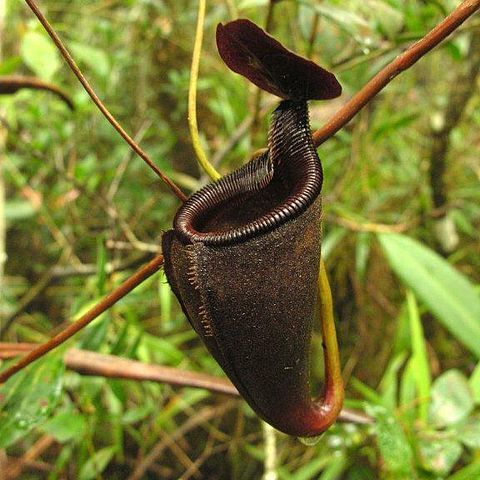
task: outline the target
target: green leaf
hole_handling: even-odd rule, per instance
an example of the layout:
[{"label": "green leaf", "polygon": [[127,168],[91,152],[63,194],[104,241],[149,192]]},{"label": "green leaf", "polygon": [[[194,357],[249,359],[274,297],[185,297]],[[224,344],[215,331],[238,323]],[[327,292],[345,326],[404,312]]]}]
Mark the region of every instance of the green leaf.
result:
[{"label": "green leaf", "polygon": [[382,407],[378,406],[367,408],[367,413],[376,418],[375,426],[378,446],[383,460],[384,470],[382,478],[390,480],[410,480],[414,478],[413,471],[413,452],[404,432],[393,413]]},{"label": "green leaf", "polygon": [[[74,451],[73,447],[69,445],[65,445],[58,453],[55,461],[53,464],[53,468],[48,477],[48,480],[57,480],[62,477],[61,474],[65,466],[71,461]],[[74,452],[78,455],[78,451]]]},{"label": "green leaf", "polygon": [[116,447],[106,447],[97,451],[83,466],[80,472],[79,480],[91,480],[96,478],[103,472],[110,462],[117,449]]},{"label": "green leaf", "polygon": [[398,234],[379,234],[378,237],[391,267],[407,286],[411,288],[419,299],[427,305],[430,310],[454,336],[480,358],[480,297],[474,287],[467,278],[457,271],[441,257],[433,251],[411,238]]},{"label": "green leaf", "polygon": [[54,45],[46,35],[33,31],[28,31],[23,37],[21,47],[21,56],[26,65],[38,76],[47,80],[51,80],[54,75],[61,65],[58,53]]},{"label": "green leaf", "polygon": [[108,332],[109,322],[109,312],[107,311],[102,314],[93,322],[84,329],[83,334],[81,340],[79,344],[81,349],[97,351],[104,342]]},{"label": "green leaf", "polygon": [[36,426],[48,418],[55,407],[61,395],[64,369],[62,357],[49,355],[36,362],[12,377],[0,388],[0,448],[5,448],[24,436]]},{"label": "green leaf", "polygon": [[198,389],[186,389],[183,394],[181,399],[177,402],[173,402],[167,406],[162,409],[159,413],[156,419],[156,423],[159,425],[164,426],[173,418],[179,413],[183,411],[189,407],[192,408],[198,403],[205,399],[209,395],[207,391]]},{"label": "green leaf", "polygon": [[26,200],[14,199],[15,200],[10,200],[5,203],[5,216],[6,220],[11,222],[15,221],[22,220],[32,217],[36,214],[36,210],[32,204],[32,203]]},{"label": "green leaf", "polygon": [[339,480],[347,465],[347,460],[344,455],[340,454],[332,458],[331,462],[321,475],[318,480]]},{"label": "green leaf", "polygon": [[421,463],[423,468],[438,475],[445,475],[449,473],[460,457],[462,453],[462,447],[459,442],[451,439],[422,439],[419,443],[419,450]]},{"label": "green leaf", "polygon": [[387,135],[391,135],[393,132],[397,132],[413,123],[418,117],[418,113],[402,112],[386,117],[377,127],[373,133],[373,138],[375,142],[379,140]]},{"label": "green leaf", "polygon": [[455,424],[466,419],[473,410],[474,406],[473,398],[467,378],[460,371],[452,369],[446,372],[436,379],[432,387],[431,392],[430,419],[437,427],[442,427]]},{"label": "green leaf", "polygon": [[476,462],[458,471],[453,475],[447,478],[449,480],[471,480],[480,477],[480,462]]},{"label": "green leaf", "polygon": [[238,10],[241,11],[248,9],[255,8],[259,8],[267,5],[269,0],[242,0],[238,5]]},{"label": "green leaf", "polygon": [[374,404],[382,405],[383,401],[382,397],[373,389],[367,385],[356,378],[352,377],[350,381],[350,386],[362,395],[365,399]]},{"label": "green leaf", "polygon": [[156,409],[150,404],[146,404],[136,407],[130,407],[123,415],[121,420],[123,425],[127,425],[136,423],[142,420],[154,411]]},{"label": "green leaf", "polygon": [[469,380],[469,383],[473,394],[474,400],[476,404],[480,404],[480,363],[479,361],[473,372]]},{"label": "green leaf", "polygon": [[110,71],[110,64],[109,59],[105,52],[99,49],[82,43],[74,42],[70,42],[69,47],[73,55],[77,62],[82,63],[82,62],[92,70],[97,75],[102,78],[106,78]]},{"label": "green leaf", "polygon": [[476,462],[461,469],[454,473],[452,476],[448,477],[448,480],[471,480],[474,478],[480,478],[480,462]]},{"label": "green leaf", "polygon": [[[142,338],[139,347],[139,358],[143,361],[150,362],[154,356],[154,361],[161,364],[172,365],[179,365],[185,357],[185,353],[175,346],[169,336],[168,340],[156,337],[146,334],[142,336]],[[146,349],[148,353],[145,352]]]},{"label": "green leaf", "polygon": [[427,423],[428,415],[428,406],[430,397],[431,377],[426,347],[423,333],[423,329],[415,297],[409,290],[407,293],[407,302],[410,324],[410,328],[412,351],[412,357],[411,361],[419,400],[419,417],[425,423]]},{"label": "green leaf", "polygon": [[0,62],[0,75],[6,75],[14,73],[19,67],[20,66],[22,62],[21,58],[17,56],[12,56],[14,57],[9,57]]},{"label": "green leaf", "polygon": [[389,38],[393,38],[402,28],[404,24],[404,13],[399,9],[394,8],[385,1],[377,0],[369,0],[366,2],[360,2],[360,8],[364,11],[366,15],[371,15],[375,20],[380,30],[386,34]]},{"label": "green leaf", "polygon": [[397,403],[398,383],[398,375],[399,371],[403,366],[407,356],[407,352],[403,352],[398,355],[393,357],[386,369],[379,386],[379,390],[382,396],[382,404],[386,407],[392,410],[396,407]]},{"label": "green leaf", "polygon": [[347,229],[335,227],[331,229],[324,237],[322,241],[321,253],[324,260],[327,260],[330,254],[343,239],[347,233]]},{"label": "green leaf", "polygon": [[311,5],[319,16],[323,17],[339,26],[339,28],[352,35],[357,36],[371,32],[370,26],[364,18],[354,13],[347,8],[341,8],[330,5],[312,4],[305,2],[306,5]]},{"label": "green leaf", "polygon": [[107,258],[107,254],[104,242],[104,239],[102,235],[97,237],[97,292],[99,296],[103,296],[105,293],[105,286],[107,274],[106,270]]},{"label": "green leaf", "polygon": [[58,442],[63,443],[73,439],[81,439],[85,431],[86,423],[84,416],[72,411],[63,411],[56,415],[41,427],[43,431],[52,435]]},{"label": "green leaf", "polygon": [[[299,467],[295,469],[295,472],[290,474],[289,478],[292,480],[310,480],[318,477],[319,472],[320,472],[326,468],[330,461],[330,455],[316,455],[312,460]],[[280,474],[281,478],[285,478],[286,477]]]},{"label": "green leaf", "polygon": [[476,450],[480,450],[480,418],[473,418],[469,417],[463,425],[457,429],[457,439],[470,449]]},{"label": "green leaf", "polygon": [[410,352],[411,346],[410,321],[406,304],[404,303],[401,308],[396,320],[397,326],[394,334],[392,355],[395,355],[404,351]]},{"label": "green leaf", "polygon": [[399,404],[402,408],[402,419],[409,420],[412,424],[416,417],[416,398],[417,393],[416,380],[416,373],[414,369],[413,358],[410,358],[405,368],[401,379]]},{"label": "green leaf", "polygon": [[366,232],[362,232],[357,235],[355,258],[355,263],[356,271],[360,279],[364,280],[370,250],[371,238],[371,234]]}]

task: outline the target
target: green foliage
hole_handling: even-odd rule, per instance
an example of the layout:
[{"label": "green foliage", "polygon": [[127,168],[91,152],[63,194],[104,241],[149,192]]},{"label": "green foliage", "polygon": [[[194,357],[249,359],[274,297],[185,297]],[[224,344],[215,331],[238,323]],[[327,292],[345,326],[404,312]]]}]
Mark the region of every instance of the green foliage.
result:
[{"label": "green foliage", "polygon": [[105,469],[115,453],[115,447],[106,447],[99,450],[85,463],[80,472],[79,480],[92,480],[98,477]]},{"label": "green foliage", "polygon": [[[391,359],[379,386],[379,394],[356,380],[355,386],[368,402],[366,410],[376,419],[375,426],[376,440],[383,464],[381,478],[394,479],[427,478],[432,474],[436,478],[448,478],[454,467],[465,453],[479,449],[479,421],[475,412],[475,402],[470,381],[459,371],[454,369],[448,370],[432,382],[423,331],[415,298],[411,292],[407,292],[407,308],[410,343],[403,346],[402,350]],[[403,313],[398,319],[400,323],[405,322]]]},{"label": "green foliage", "polygon": [[388,478],[394,480],[404,480],[413,478],[413,453],[410,445],[401,426],[391,412],[382,407],[373,407],[367,410],[375,419],[375,426],[377,441],[380,453],[384,462],[383,478]]},{"label": "green foliage", "polygon": [[480,358],[480,296],[468,279],[457,271],[448,263],[437,254],[414,240],[405,236],[396,234],[383,234],[378,237],[387,256],[389,263],[405,284],[409,286],[447,328],[475,354]]},{"label": "green foliage", "polygon": [[[473,91],[460,123],[451,133],[445,182],[449,200],[445,207],[460,239],[448,257],[441,255],[433,227],[439,212],[432,207],[430,177],[431,122],[443,116],[458,71],[470,63],[468,48],[476,19],[398,78],[348,126],[318,149],[324,168],[324,235],[322,250],[331,278],[347,385],[347,406],[371,413],[376,425],[337,424],[312,447],[278,434],[277,457],[279,478],[298,480],[444,479],[461,480],[480,478],[480,299],[478,151],[480,116],[479,91]],[[2,342],[43,342],[124,280],[159,247],[161,233],[169,228],[178,204],[103,120],[23,3],[9,0],[0,74],[28,74],[52,81],[68,92],[77,107],[74,114],[49,93],[23,90],[12,96],[0,96],[1,126],[8,125],[7,154],[0,159],[6,184],[7,258],[0,315],[18,314]],[[202,391],[159,384],[90,377],[64,369],[62,360],[54,355],[41,360],[0,388],[0,445],[11,458],[20,458],[38,440],[51,435],[55,443],[38,459],[51,467],[49,478],[123,478],[162,444],[166,445],[144,478],[187,478],[191,475],[242,480],[261,478],[265,453],[259,421],[244,404]],[[103,2],[74,0],[66,3],[43,0],[40,4],[105,103],[152,157],[188,194],[206,182],[195,165],[186,121],[187,93],[197,3],[184,0]],[[430,2],[391,0],[280,1],[273,15],[273,34],[299,53],[312,52],[312,58],[334,71],[341,80],[346,100],[363,86],[369,78],[444,17],[458,2],[447,0]],[[67,344],[145,362],[220,375],[220,369],[196,338],[161,273],[139,287]],[[198,87],[198,124],[210,160],[226,146],[252,112],[254,91],[221,64],[213,44],[215,24],[240,16],[264,25],[267,0],[209,1]],[[247,130],[215,166],[224,174],[241,165],[252,152],[266,144],[266,114],[256,130]],[[340,106],[311,102],[311,125],[320,128]],[[45,273],[51,279],[28,307],[21,303]],[[321,362],[312,361],[314,390],[321,391]],[[321,341],[315,334],[313,359],[320,358]],[[215,414],[196,426],[191,424],[211,408]],[[26,469],[19,478],[34,478]],[[167,440],[181,431],[173,445]],[[309,39],[318,19],[317,34]],[[262,106],[273,100],[265,95]]]},{"label": "green foliage", "polygon": [[428,399],[430,398],[431,384],[431,376],[421,320],[419,314],[415,298],[413,294],[408,291],[407,296],[408,315],[410,322],[410,330],[412,355],[409,364],[415,379],[415,386],[420,400],[418,417],[422,422],[426,423],[428,414]]},{"label": "green foliage", "polygon": [[47,35],[34,30],[30,30],[23,36],[21,48],[21,52],[22,58],[26,65],[32,70],[35,75],[51,81],[54,75],[61,66],[58,52]]},{"label": "green foliage", "polygon": [[86,429],[86,421],[84,416],[71,410],[66,410],[58,413],[41,426],[42,431],[51,434],[58,442],[63,443],[76,439],[81,439],[83,436]]},{"label": "green foliage", "polygon": [[16,376],[10,379],[0,387],[0,447],[5,448],[27,435],[31,430],[40,424],[51,415],[59,401],[63,392],[63,378],[64,368],[62,359],[57,355],[49,355],[22,371]]},{"label": "green foliage", "polygon": [[453,475],[449,477],[449,480],[469,480],[474,478],[480,475],[480,462],[476,462],[458,471]]},{"label": "green foliage", "polygon": [[476,404],[480,404],[480,362],[479,362],[471,376],[470,381],[470,387],[472,390],[474,398]]},{"label": "green foliage", "polygon": [[433,425],[440,427],[444,427],[464,421],[472,413],[474,406],[473,396],[469,386],[467,378],[460,372],[456,370],[449,370],[435,380],[432,390],[430,418]]}]

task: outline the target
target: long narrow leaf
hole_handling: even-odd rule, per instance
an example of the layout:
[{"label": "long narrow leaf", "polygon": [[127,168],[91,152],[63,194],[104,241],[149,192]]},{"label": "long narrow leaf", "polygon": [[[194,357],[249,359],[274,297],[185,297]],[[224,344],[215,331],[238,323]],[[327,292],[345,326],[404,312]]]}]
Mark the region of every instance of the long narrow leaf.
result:
[{"label": "long narrow leaf", "polygon": [[64,366],[61,356],[51,354],[44,357],[37,362],[20,372],[0,387],[0,448],[5,448],[25,436],[35,427],[47,419],[54,409],[62,395]]},{"label": "long narrow leaf", "polygon": [[471,283],[466,277],[457,271],[446,261],[432,250],[412,239],[400,234],[379,234],[378,238],[392,269],[401,279],[430,310],[436,317],[455,337],[480,358],[480,297]]},{"label": "long narrow leaf", "polygon": [[419,399],[419,415],[421,420],[426,424],[428,419],[428,405],[430,396],[431,376],[422,325],[415,297],[410,290],[407,293],[407,302],[410,324],[412,352],[412,362]]}]

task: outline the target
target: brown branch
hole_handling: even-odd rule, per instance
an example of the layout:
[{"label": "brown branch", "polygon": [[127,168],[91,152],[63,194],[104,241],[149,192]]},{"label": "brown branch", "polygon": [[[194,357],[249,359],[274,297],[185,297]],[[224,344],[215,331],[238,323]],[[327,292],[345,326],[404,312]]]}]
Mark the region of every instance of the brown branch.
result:
[{"label": "brown branch", "polygon": [[0,76],[0,94],[12,94],[21,89],[27,88],[30,89],[50,91],[60,97],[68,106],[72,111],[75,108],[73,102],[63,90],[57,86],[51,83],[43,81],[35,77],[22,76],[18,75],[13,75],[9,76]]},{"label": "brown branch", "polygon": [[[212,392],[234,396],[239,396],[238,391],[229,380],[220,378],[205,374],[175,368],[149,364],[112,355],[103,354],[91,351],[75,349],[69,349],[66,353],[64,359],[67,368],[83,375],[139,381],[151,381],[183,387],[203,388]],[[0,359],[9,359],[34,350],[38,345],[30,343],[0,343]]]},{"label": "brown branch", "polygon": [[[83,375],[98,376],[138,381],[151,381],[184,387],[202,388],[212,392],[233,396],[239,396],[238,390],[228,379],[216,377],[206,374],[157,365],[149,364],[112,355],[103,354],[90,351],[75,349],[71,349],[66,352],[64,359],[66,367]],[[29,343],[0,343],[0,359],[9,359],[33,351],[38,345]],[[343,409],[339,417],[340,421],[362,424],[367,424],[372,422],[371,418],[363,413],[348,409]]]},{"label": "brown branch", "polygon": [[97,95],[83,74],[57,34],[38,7],[34,0],[25,0],[53,41],[72,71],[76,76],[97,107],[109,122],[128,144],[132,149],[160,178],[170,189],[178,199],[184,202],[187,198],[177,185],[164,174],[154,163],[143,149],[128,134],[106,107]]},{"label": "brown branch", "polygon": [[163,366],[147,364],[141,362],[94,352],[77,350],[73,349],[66,354],[66,365],[73,370],[85,375],[92,375],[105,377],[143,381],[152,381],[177,386],[182,386],[207,389],[212,392],[235,396],[239,395],[237,389],[228,380],[201,373]]},{"label": "brown branch", "polygon": [[159,255],[141,268],[112,292],[106,296],[87,312],[71,325],[45,343],[39,346],[24,356],[15,364],[1,373],[0,374],[0,384],[3,383],[16,373],[47,353],[60,345],[70,338],[76,333],[87,325],[131,291],[146,279],[158,271],[163,264],[163,256]]},{"label": "brown branch", "polygon": [[377,74],[355,95],[341,108],[325,126],[313,133],[314,142],[317,147],[333,136],[342,128],[376,95],[399,74],[409,68],[441,42],[480,8],[480,0],[465,0],[447,17],[419,41],[411,46]]}]

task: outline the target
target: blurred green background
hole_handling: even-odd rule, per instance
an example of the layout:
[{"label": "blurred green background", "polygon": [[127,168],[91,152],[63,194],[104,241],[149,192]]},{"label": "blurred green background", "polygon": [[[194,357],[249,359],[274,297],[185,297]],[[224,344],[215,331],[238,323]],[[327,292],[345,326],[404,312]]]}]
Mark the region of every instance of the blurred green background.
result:
[{"label": "blurred green background", "polygon": [[[278,479],[438,479],[467,480],[480,478],[480,300],[480,91],[480,19],[477,13],[440,46],[388,86],[349,125],[318,149],[324,170],[323,254],[331,280],[348,405],[372,415],[374,425],[338,424],[311,447],[278,433],[276,459]],[[1,342],[44,342],[126,278],[159,249],[161,233],[169,229],[178,203],[96,110],[24,2],[6,0],[0,75],[25,74],[53,82],[68,93],[77,107],[73,113],[51,93],[26,90],[0,97],[0,182],[5,188],[2,229],[6,232],[6,259],[0,294]],[[63,368],[62,353],[72,347],[223,376],[185,319],[161,271],[70,341],[61,351],[48,356],[0,387],[0,465],[20,478],[79,479],[167,478],[256,479],[264,474],[265,447],[261,423],[244,402],[190,388],[83,376]],[[197,96],[198,121],[204,147],[221,174],[234,170],[266,143],[268,119],[276,100],[267,94],[258,97],[255,88],[223,66],[214,43],[216,24],[244,16],[263,26],[272,7],[272,33],[291,49],[320,63],[337,74],[345,93],[336,101],[311,103],[311,128],[319,128],[381,68],[432,28],[460,3],[452,0],[284,0],[271,4],[266,0],[217,0],[208,2]],[[198,4],[184,0],[74,0],[67,2],[44,0],[40,5],[107,106],[164,171],[190,194],[208,181],[197,167],[187,124],[188,86]],[[321,388],[323,371],[320,333],[317,328],[312,347],[312,381],[315,392]],[[145,465],[143,477],[134,476]]]}]

